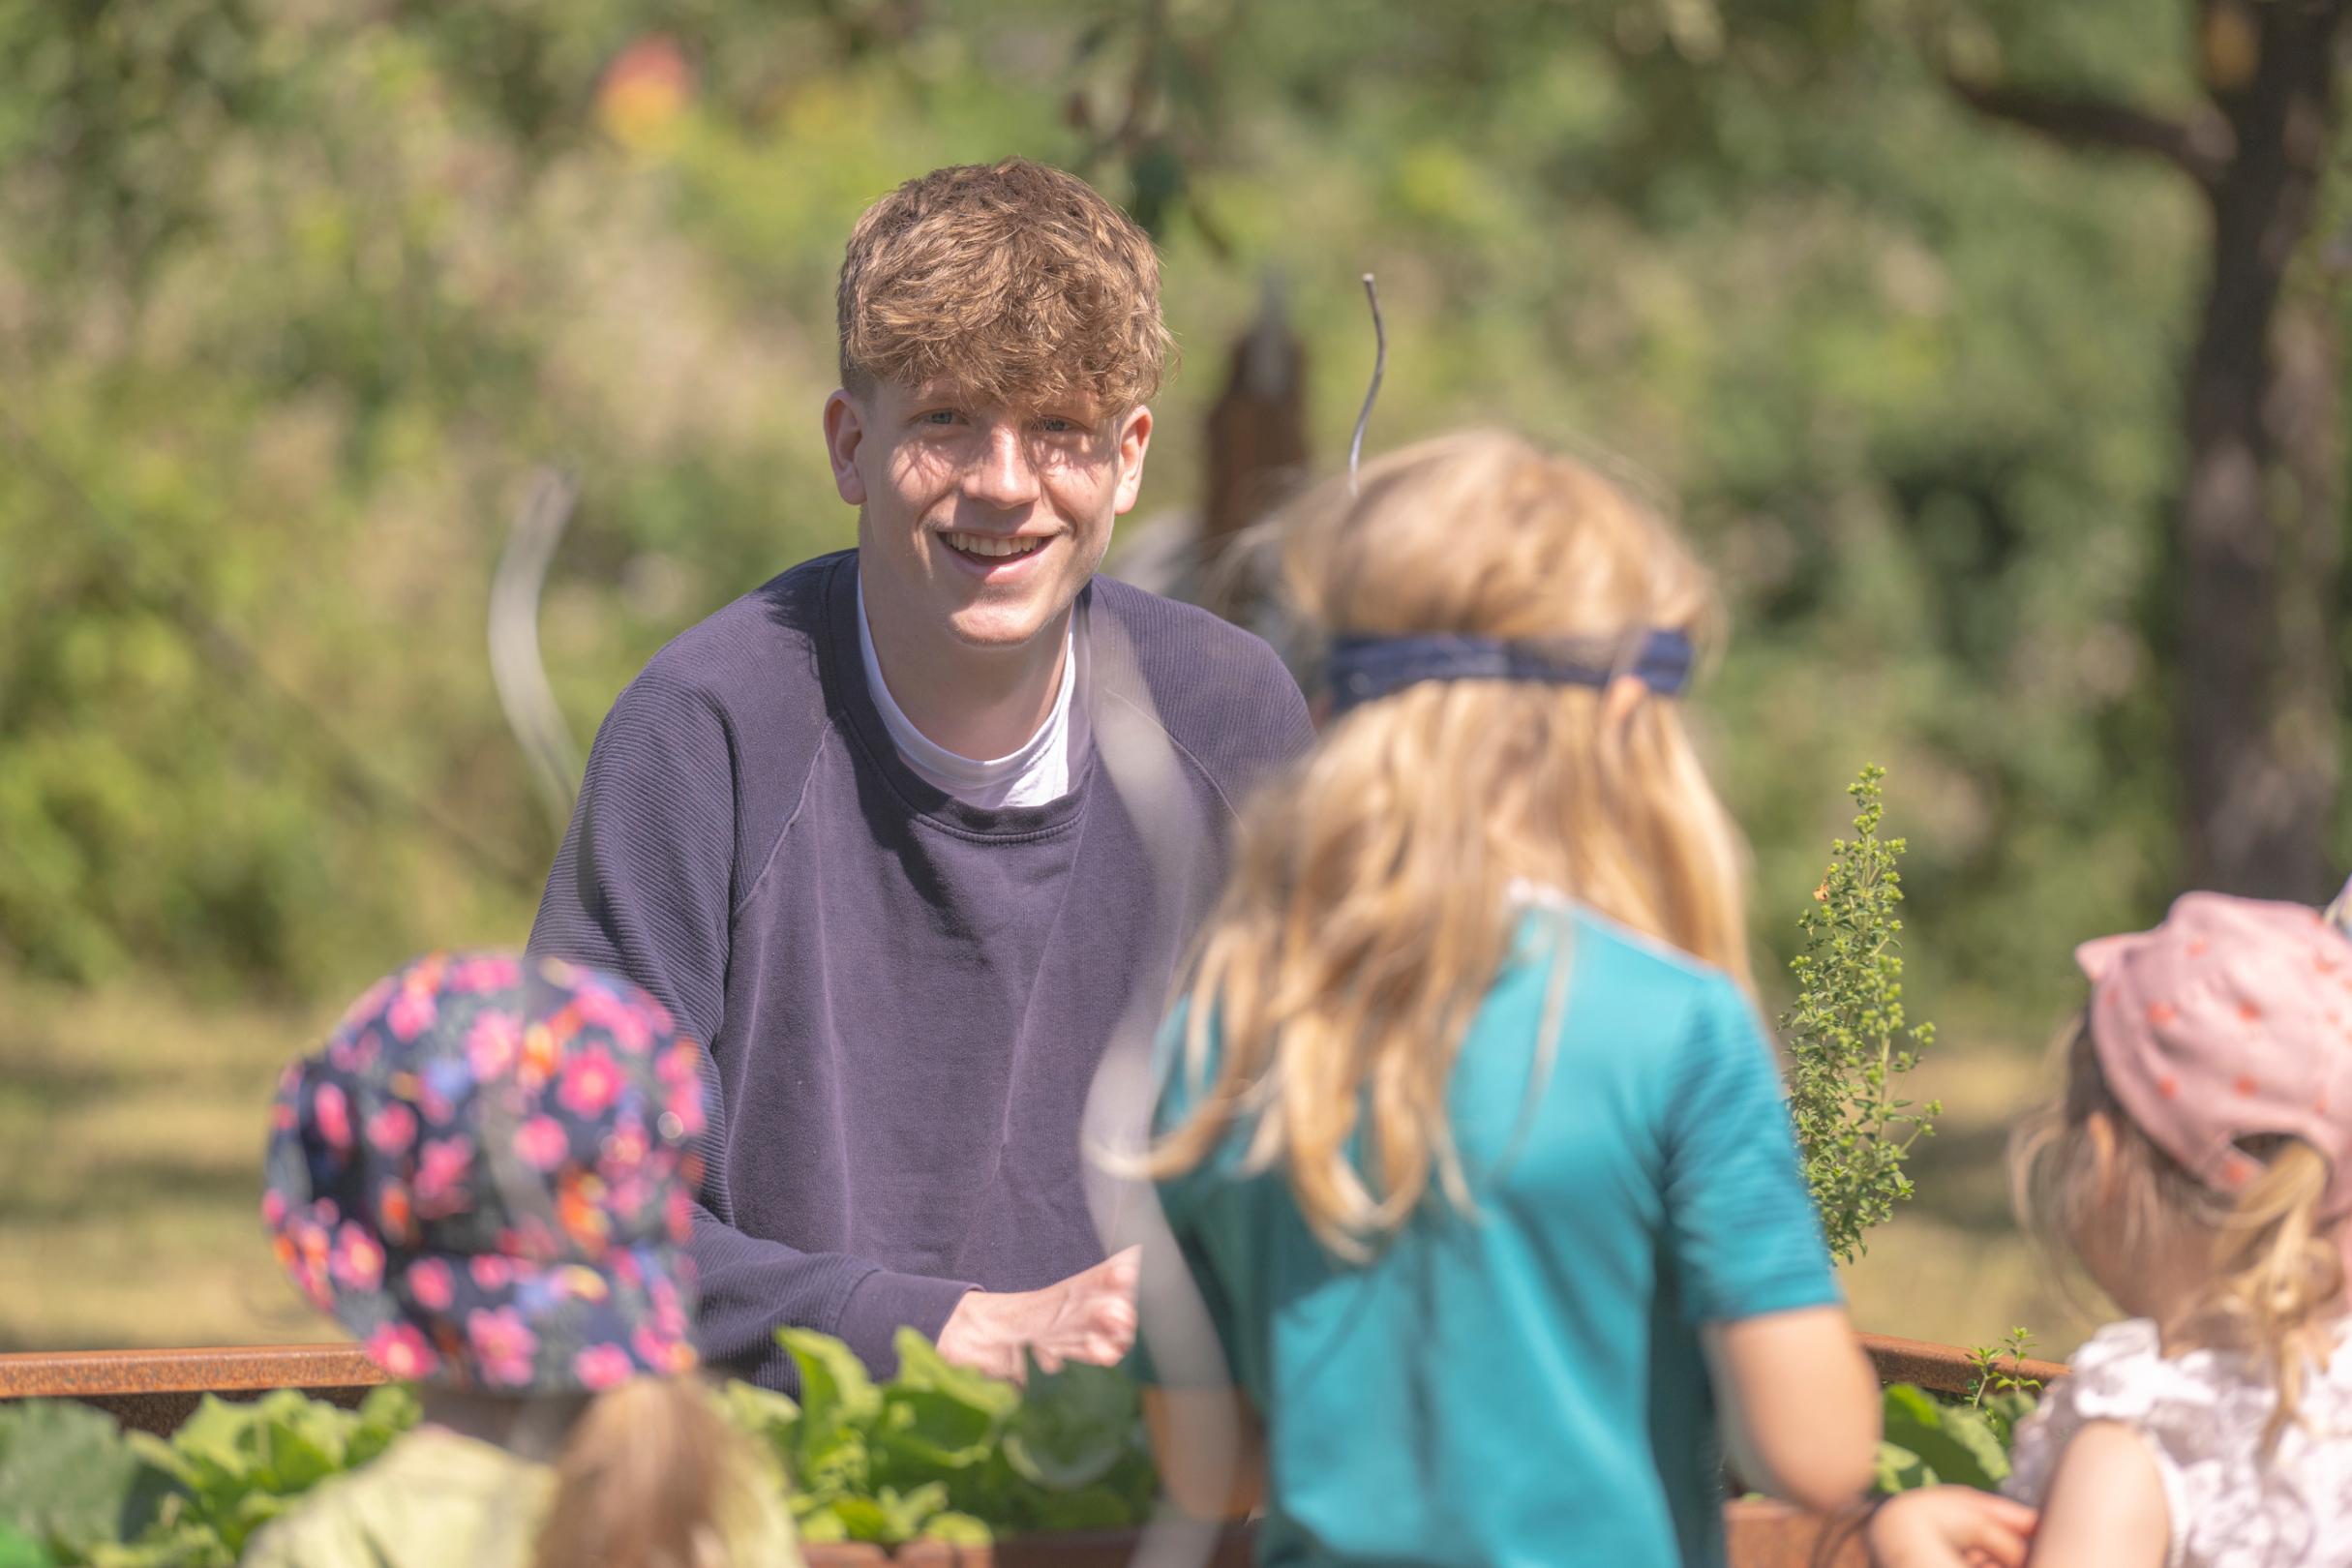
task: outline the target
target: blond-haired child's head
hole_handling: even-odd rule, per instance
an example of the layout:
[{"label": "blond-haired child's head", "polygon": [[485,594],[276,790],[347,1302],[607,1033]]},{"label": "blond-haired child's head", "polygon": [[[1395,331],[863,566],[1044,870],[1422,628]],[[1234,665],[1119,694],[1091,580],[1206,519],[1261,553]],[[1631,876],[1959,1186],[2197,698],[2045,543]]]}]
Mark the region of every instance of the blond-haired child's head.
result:
[{"label": "blond-haired child's head", "polygon": [[[1461,1038],[1506,954],[1515,882],[1544,886],[1746,980],[1741,840],[1701,768],[1677,702],[1628,673],[1597,684],[1514,679],[1429,679],[1361,704],[1328,725],[1311,757],[1246,812],[1229,888],[1206,938],[1193,1000],[1196,1032],[1215,1011],[1222,1056],[1202,1114],[1161,1147],[1159,1168],[1178,1169],[1203,1159],[1250,1101],[1253,1161],[1285,1165],[1305,1215],[1327,1245],[1347,1253],[1402,1222],[1436,1182],[1463,1201],[1443,1094]],[[1574,645],[1622,672],[1650,632],[1710,637],[1718,621],[1708,578],[1667,522],[1592,467],[1507,434],[1470,431],[1424,441],[1364,466],[1358,493],[1336,481],[1304,498],[1280,524],[1283,576],[1301,618],[1326,639],[1431,635]],[[1363,1122],[1378,1154],[1368,1184],[1345,1151]]]},{"label": "blond-haired child's head", "polygon": [[2352,1191],[2352,944],[2307,907],[2191,892],[2156,929],[2085,944],[2079,958],[2093,981],[2092,1001],[2068,1038],[2063,1097],[2019,1127],[2010,1154],[2019,1214],[2054,1252],[2073,1258],[2125,1312],[2156,1319],[2168,1345],[2230,1346],[2257,1352],[2272,1370],[2279,1394],[2271,1438],[2294,1419],[2306,1366],[2326,1360],[2343,1302],[2345,1221]]}]

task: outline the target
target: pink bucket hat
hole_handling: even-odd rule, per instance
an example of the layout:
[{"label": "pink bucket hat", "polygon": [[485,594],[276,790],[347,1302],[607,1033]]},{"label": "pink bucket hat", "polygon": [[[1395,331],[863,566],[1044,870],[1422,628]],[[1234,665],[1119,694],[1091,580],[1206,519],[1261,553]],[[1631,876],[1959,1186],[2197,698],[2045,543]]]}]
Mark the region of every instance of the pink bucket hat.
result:
[{"label": "pink bucket hat", "polygon": [[2176,900],[2162,924],[2149,931],[2099,938],[2078,947],[2076,960],[2093,983],[2091,1025],[2096,1054],[2108,1086],[2141,1130],[2197,1178],[2221,1192],[2241,1191],[2262,1168],[2237,1145],[2250,1134],[2289,1134],[2309,1142],[2333,1167],[2324,1212],[2331,1217],[2352,1210],[2352,945],[2341,928],[2308,906],[2193,891]]}]

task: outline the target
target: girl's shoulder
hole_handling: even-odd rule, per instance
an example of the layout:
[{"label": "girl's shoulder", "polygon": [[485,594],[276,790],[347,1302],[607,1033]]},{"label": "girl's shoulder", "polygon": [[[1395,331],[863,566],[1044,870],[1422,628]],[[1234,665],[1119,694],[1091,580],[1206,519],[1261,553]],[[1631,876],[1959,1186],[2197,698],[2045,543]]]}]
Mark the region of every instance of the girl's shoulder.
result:
[{"label": "girl's shoulder", "polygon": [[2141,1437],[2163,1481],[2171,1517],[2174,1563],[2224,1568],[2268,1568],[2274,1564],[2352,1564],[2352,1349],[2341,1348],[2307,1381],[2301,1421],[2283,1433],[2275,1453],[2265,1454],[2262,1440],[2277,1400],[2270,1382],[2254,1359],[2235,1351],[2201,1349],[2166,1356],[2155,1322],[2134,1318],[2104,1327],[2073,1355],[2068,1376],[2055,1384],[2018,1432],[2006,1493],[2037,1507],[2045,1496],[2066,1445],[2084,1427],[2102,1422],[2126,1426]]},{"label": "girl's shoulder", "polygon": [[1613,980],[1627,980],[1695,996],[1724,990],[1736,992],[1736,984],[1720,969],[1668,942],[1627,925],[1549,885],[1516,878],[1507,890],[1518,918],[1512,963],[1542,968],[1569,956],[1583,970],[1600,969]]}]

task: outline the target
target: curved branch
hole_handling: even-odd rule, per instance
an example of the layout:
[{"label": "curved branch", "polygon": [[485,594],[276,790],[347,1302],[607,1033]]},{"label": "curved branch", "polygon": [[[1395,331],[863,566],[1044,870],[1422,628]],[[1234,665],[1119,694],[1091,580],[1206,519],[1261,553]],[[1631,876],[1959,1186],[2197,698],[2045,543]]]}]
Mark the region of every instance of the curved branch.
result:
[{"label": "curved branch", "polygon": [[2224,119],[2209,110],[2186,119],[2173,119],[2111,100],[1979,83],[1947,72],[1944,79],[1952,92],[1979,113],[2024,128],[2069,147],[2139,152],[2161,157],[2190,175],[2209,191],[2217,188],[2234,154],[2233,138]]}]

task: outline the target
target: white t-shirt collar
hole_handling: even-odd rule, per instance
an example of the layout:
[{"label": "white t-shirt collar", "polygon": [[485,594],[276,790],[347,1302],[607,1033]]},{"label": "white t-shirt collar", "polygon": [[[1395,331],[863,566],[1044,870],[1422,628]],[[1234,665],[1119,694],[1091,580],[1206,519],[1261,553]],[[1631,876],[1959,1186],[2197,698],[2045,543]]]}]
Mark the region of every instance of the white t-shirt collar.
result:
[{"label": "white t-shirt collar", "polygon": [[887,732],[908,767],[925,781],[971,805],[987,809],[1041,804],[1068,795],[1086,738],[1084,708],[1075,698],[1085,678],[1085,641],[1077,635],[1082,611],[1073,609],[1066,632],[1062,678],[1053,707],[1033,736],[1015,751],[997,759],[973,759],[940,746],[918,731],[891,694],[878,663],[860,583],[859,594],[859,646],[866,680]]}]

